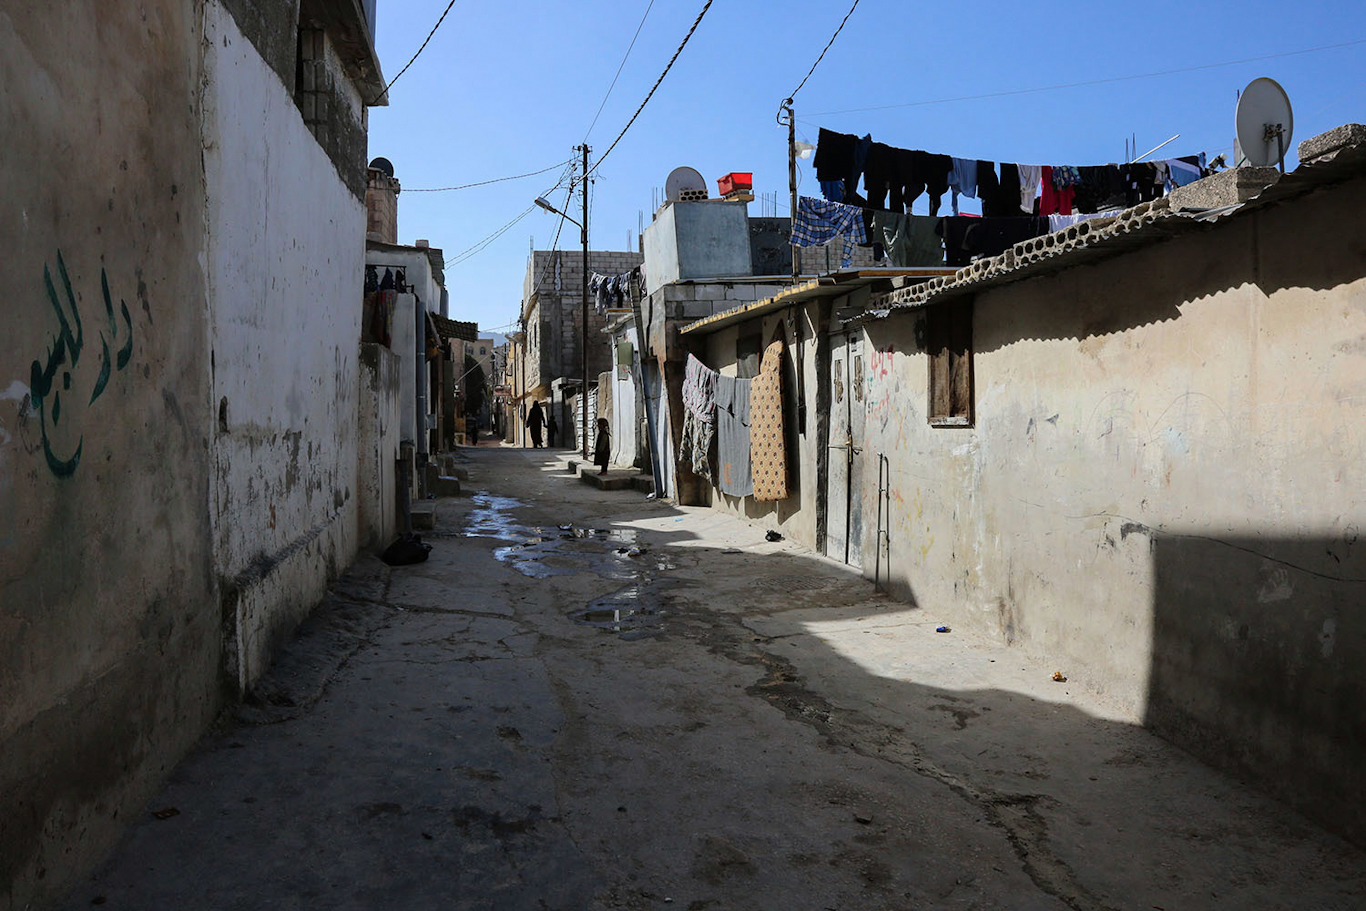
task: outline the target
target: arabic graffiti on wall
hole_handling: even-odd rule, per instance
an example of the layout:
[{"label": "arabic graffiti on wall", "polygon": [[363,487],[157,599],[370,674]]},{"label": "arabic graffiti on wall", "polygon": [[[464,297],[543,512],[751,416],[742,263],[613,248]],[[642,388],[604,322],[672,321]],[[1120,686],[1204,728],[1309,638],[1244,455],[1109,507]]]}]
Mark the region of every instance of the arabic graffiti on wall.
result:
[{"label": "arabic graffiti on wall", "polygon": [[[30,389],[30,408],[38,418],[43,452],[49,469],[58,477],[71,477],[78,467],[83,449],[83,434],[77,435],[75,445],[59,453],[54,446],[53,437],[64,419],[63,394],[74,395],[72,372],[78,367],[85,342],[83,324],[66,265],[59,250],[57,257],[57,270],[61,288],[60,295],[48,266],[44,265],[43,276],[45,292],[57,320],[57,330],[44,363],[34,359],[31,366]],[[100,330],[101,358],[87,404],[92,406],[104,393],[114,371],[123,371],[131,360],[133,345],[133,327],[127,304],[120,299],[119,310],[123,325],[121,345],[119,328],[105,270],[101,269],[101,288],[109,335]],[[111,357],[110,341],[120,345]],[[69,407],[65,409],[68,426],[71,422]]]}]

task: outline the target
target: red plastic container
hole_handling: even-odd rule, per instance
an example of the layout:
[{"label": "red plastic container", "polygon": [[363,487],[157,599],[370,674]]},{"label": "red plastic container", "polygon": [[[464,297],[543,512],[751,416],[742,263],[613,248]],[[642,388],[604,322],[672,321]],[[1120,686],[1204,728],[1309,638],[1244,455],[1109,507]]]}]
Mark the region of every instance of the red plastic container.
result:
[{"label": "red plastic container", "polygon": [[731,172],[718,179],[718,188],[720,195],[725,196],[737,191],[748,191],[753,189],[752,172]]}]

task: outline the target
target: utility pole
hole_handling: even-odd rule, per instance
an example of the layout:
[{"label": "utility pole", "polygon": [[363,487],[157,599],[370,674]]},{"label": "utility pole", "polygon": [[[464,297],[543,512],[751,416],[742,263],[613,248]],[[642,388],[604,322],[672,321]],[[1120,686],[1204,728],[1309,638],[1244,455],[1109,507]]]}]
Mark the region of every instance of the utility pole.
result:
[{"label": "utility pole", "polygon": [[[788,98],[782,106],[786,114],[788,130],[788,160],[790,203],[790,230],[795,231],[797,216],[798,204],[795,153],[795,115],[792,98]],[[792,278],[795,286],[799,276],[799,248],[792,243]]]},{"label": "utility pole", "polygon": [[582,152],[583,183],[582,190],[582,220],[581,229],[582,251],[582,341],[581,349],[583,380],[581,393],[582,427],[582,455],[585,462],[589,459],[588,440],[590,430],[588,419],[588,378],[589,374],[588,353],[589,329],[589,303],[588,299],[589,281],[589,236],[588,229],[589,207],[588,187],[589,183],[588,154],[590,150],[586,143],[576,148]]}]

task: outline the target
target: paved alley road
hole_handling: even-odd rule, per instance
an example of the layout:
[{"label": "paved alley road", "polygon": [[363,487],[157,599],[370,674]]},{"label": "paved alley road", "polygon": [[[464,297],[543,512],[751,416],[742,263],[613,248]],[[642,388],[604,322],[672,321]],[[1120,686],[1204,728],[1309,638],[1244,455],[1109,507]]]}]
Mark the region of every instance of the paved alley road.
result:
[{"label": "paved alley road", "polygon": [[1366,860],[1360,852],[1135,727],[1099,701],[1048,679],[1053,669],[960,631],[935,635],[940,618],[879,596],[858,576],[714,512],[647,501],[637,492],[600,492],[567,475],[550,453],[484,447],[468,451],[471,496],[441,501],[430,562],[392,570],[364,561],[284,651],[254,699],[212,734],[133,825],[114,859],[73,894],[68,906],[134,909],[892,909],[1359,909],[1366,905]]}]

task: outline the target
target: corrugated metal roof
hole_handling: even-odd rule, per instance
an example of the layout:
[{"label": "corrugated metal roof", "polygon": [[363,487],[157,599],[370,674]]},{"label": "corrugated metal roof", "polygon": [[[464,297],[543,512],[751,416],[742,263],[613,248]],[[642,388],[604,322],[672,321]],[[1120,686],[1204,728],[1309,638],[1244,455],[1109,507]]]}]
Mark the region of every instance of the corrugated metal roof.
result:
[{"label": "corrugated metal roof", "polygon": [[766,299],[748,303],[696,321],[681,330],[682,334],[706,334],[736,323],[809,300],[838,297],[858,288],[890,283],[896,279],[920,279],[951,274],[956,270],[948,267],[903,268],[899,267],[876,267],[837,271],[805,281]]}]

